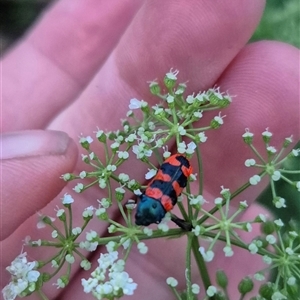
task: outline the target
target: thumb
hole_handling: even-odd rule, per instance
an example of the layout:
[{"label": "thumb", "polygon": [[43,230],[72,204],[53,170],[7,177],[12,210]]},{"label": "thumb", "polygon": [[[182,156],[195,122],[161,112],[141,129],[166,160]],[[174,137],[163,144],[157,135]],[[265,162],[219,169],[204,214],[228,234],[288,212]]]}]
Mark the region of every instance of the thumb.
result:
[{"label": "thumb", "polygon": [[76,163],[77,155],[77,148],[75,143],[70,139],[66,133],[55,131],[32,130],[8,133],[1,135],[1,170],[2,174],[1,187],[1,227],[0,240],[7,238],[16,229],[29,217],[48,203],[62,190],[66,183],[59,178],[63,173],[72,171]]}]

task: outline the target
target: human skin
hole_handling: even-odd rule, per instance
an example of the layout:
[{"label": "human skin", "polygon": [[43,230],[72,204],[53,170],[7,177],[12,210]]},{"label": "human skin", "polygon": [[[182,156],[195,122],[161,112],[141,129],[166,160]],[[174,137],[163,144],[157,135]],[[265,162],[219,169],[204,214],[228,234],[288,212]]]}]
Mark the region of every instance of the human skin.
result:
[{"label": "human skin", "polygon": [[[39,238],[50,239],[49,231],[36,229],[36,212],[42,210],[43,214],[55,215],[54,208],[61,203],[60,199],[65,192],[74,195],[72,182],[66,185],[59,177],[66,172],[80,172],[83,168],[75,142],[81,133],[85,136],[90,135],[98,128],[115,131],[128,110],[129,98],[143,99],[154,105],[158,100],[149,95],[147,81],[161,77],[172,68],[179,70],[179,82],[187,82],[189,93],[207,89],[216,85],[236,96],[230,107],[225,112],[224,126],[219,130],[208,133],[209,139],[203,149],[206,194],[211,200],[218,196],[221,184],[234,190],[246,182],[254,172],[244,168],[243,161],[252,155],[240,137],[248,127],[257,137],[259,150],[263,153],[263,145],[260,141],[260,135],[268,126],[274,134],[272,145],[281,145],[283,139],[293,134],[295,141],[299,138],[299,50],[289,45],[277,42],[264,41],[252,44],[247,44],[261,17],[265,2],[260,0],[244,1],[185,1],[95,0],[79,1],[61,0],[51,6],[31,30],[2,60],[2,138],[2,155],[1,270],[2,286],[8,283],[9,277],[4,269],[20,253],[25,236],[30,235],[34,240]],[[185,239],[149,242],[149,252],[146,257],[134,250],[128,261],[126,270],[139,285],[132,299],[174,299],[166,285],[165,279],[170,276],[177,278],[183,288],[185,280],[184,267]],[[225,258],[221,246],[209,268],[232,268],[232,261],[240,267],[230,274],[231,296],[237,283],[243,276],[253,273],[258,265],[243,251],[237,251],[232,259]],[[86,273],[74,268],[71,282],[65,290],[58,290],[49,285],[44,287],[49,299],[81,299],[85,297],[79,279],[89,277]],[[96,186],[75,197],[77,212],[91,205],[97,206],[96,200],[106,195]],[[26,249],[32,260],[47,258],[48,249]],[[261,191],[264,185],[250,188],[243,196],[250,204]],[[129,177],[142,181],[147,170],[132,168]],[[262,211],[254,203],[242,218],[248,220]],[[102,223],[92,222],[100,236],[106,234],[107,229]],[[94,262],[99,256],[100,250],[88,257]],[[102,159],[104,154],[99,146],[98,155]],[[130,160],[135,164],[135,159],[132,154]],[[28,128],[39,130],[27,132]],[[195,277],[195,282],[200,283],[199,278]]]}]

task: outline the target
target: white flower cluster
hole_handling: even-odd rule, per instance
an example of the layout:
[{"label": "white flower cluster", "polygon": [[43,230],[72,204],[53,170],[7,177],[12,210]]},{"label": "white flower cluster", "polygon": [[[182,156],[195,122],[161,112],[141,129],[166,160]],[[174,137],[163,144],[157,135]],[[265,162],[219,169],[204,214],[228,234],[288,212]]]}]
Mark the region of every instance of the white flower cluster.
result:
[{"label": "white flower cluster", "polygon": [[118,251],[114,251],[105,254],[101,254],[98,260],[99,266],[91,273],[91,277],[88,279],[82,279],[81,282],[83,286],[85,293],[92,293],[96,299],[113,299],[120,298],[124,295],[133,295],[134,290],[137,288],[137,284],[130,278],[128,273],[124,271],[125,264],[124,260],[118,259]]},{"label": "white flower cluster", "polygon": [[15,258],[11,265],[5,269],[12,275],[12,280],[8,285],[3,288],[2,292],[4,300],[12,300],[19,296],[25,296],[30,294],[36,290],[36,283],[40,275],[40,271],[34,270],[37,264],[35,261],[31,262],[28,262],[26,257],[27,253],[25,252]]}]

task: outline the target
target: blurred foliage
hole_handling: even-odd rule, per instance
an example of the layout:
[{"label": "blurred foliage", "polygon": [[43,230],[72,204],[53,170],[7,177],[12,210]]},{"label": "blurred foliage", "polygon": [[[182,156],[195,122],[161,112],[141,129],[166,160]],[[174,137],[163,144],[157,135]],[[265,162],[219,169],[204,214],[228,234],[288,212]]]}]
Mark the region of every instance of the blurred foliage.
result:
[{"label": "blurred foliage", "polygon": [[262,19],[250,41],[265,40],[276,40],[288,43],[300,48],[300,0],[267,0],[265,11]]}]

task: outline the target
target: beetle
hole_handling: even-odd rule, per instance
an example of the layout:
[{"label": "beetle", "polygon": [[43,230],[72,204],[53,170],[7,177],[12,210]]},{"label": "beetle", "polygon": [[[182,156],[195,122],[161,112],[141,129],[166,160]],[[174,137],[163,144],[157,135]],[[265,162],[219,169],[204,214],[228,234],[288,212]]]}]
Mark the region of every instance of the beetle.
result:
[{"label": "beetle", "polygon": [[159,224],[166,213],[171,210],[177,202],[178,197],[186,186],[188,178],[192,173],[192,167],[188,158],[181,154],[177,153],[166,159],[160,167],[156,175],[148,185],[138,200],[137,210],[135,216],[135,221],[136,225],[140,225],[147,226],[153,223]]}]

